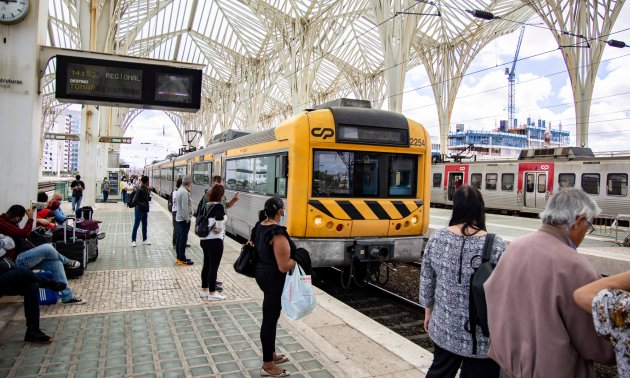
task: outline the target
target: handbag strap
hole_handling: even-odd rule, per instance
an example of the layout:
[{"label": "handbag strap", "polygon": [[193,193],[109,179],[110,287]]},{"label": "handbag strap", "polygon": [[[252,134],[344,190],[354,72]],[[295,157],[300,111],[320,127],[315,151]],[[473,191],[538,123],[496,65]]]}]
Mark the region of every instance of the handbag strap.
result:
[{"label": "handbag strap", "polygon": [[484,245],[484,251],[482,257],[482,263],[490,261],[491,256],[493,248],[495,237],[496,235],[493,233],[487,233],[486,235],[486,239]]}]

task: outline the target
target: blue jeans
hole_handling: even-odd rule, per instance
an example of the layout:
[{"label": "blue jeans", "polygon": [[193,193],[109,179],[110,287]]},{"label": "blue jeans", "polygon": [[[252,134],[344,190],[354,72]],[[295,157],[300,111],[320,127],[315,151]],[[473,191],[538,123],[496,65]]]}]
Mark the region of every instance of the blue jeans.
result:
[{"label": "blue jeans", "polygon": [[190,228],[190,222],[182,221],[177,221],[177,233],[176,252],[177,258],[182,261],[186,261],[186,256],[185,251],[189,232]]},{"label": "blue jeans", "polygon": [[142,221],[142,231],[143,241],[147,241],[147,230],[148,212],[141,211],[137,207],[133,209],[135,214],[134,224],[132,232],[132,241],[135,242],[137,237],[137,231],[140,224]]},{"label": "blue jeans", "polygon": [[125,205],[128,201],[128,194],[126,190],[122,190],[122,201]]},{"label": "blue jeans", "polygon": [[[22,267],[30,269],[36,269],[48,271],[53,274],[53,280],[67,284],[68,282],[64,269],[64,265],[68,262],[68,258],[62,255],[50,244],[44,244],[21,253],[16,257],[16,264],[18,267]],[[72,290],[68,287],[61,292],[62,302],[68,301],[74,297]]]},{"label": "blue jeans", "polygon": [[81,207],[81,203],[82,197],[76,197],[72,196],[71,199],[72,205],[72,209],[76,214]]},{"label": "blue jeans", "polygon": [[104,191],[102,192],[103,196],[103,201],[106,202],[107,202],[109,194],[109,191]]}]

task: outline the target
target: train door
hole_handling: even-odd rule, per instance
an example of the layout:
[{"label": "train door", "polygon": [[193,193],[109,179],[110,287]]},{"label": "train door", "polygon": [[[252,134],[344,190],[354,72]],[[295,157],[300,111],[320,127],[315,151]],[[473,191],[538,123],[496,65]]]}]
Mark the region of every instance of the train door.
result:
[{"label": "train door", "polygon": [[451,172],[448,176],[448,188],[447,197],[449,201],[453,201],[453,194],[463,183],[464,174],[461,172]]},{"label": "train door", "polygon": [[452,201],[452,197],[455,190],[464,184],[467,184],[468,166],[467,164],[446,164],[445,167],[444,187],[443,189],[446,193],[447,201]]},{"label": "train door", "polygon": [[525,172],[524,177],[525,186],[524,191],[524,206],[526,207],[544,209],[546,204],[547,196],[547,189],[549,177],[548,172]]}]

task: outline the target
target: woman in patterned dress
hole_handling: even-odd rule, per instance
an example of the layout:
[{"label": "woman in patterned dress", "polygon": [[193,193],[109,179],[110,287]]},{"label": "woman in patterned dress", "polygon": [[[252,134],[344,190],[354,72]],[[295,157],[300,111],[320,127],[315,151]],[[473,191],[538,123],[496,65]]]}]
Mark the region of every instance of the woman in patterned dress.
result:
[{"label": "woman in patterned dress", "polygon": [[[439,230],[432,235],[426,247],[421,272],[420,303],[425,309],[424,327],[433,341],[435,349],[433,362],[426,376],[428,378],[441,377],[455,377],[461,366],[460,377],[499,377],[499,366],[487,356],[488,346],[488,338],[483,336],[480,327],[476,327],[476,353],[473,352],[473,338],[469,330],[469,302],[470,280],[472,274],[481,261],[486,235],[484,202],[480,191],[468,185],[463,185],[454,192],[452,216],[448,227]],[[491,261],[496,264],[506,247],[502,238],[497,235],[492,248]]]}]

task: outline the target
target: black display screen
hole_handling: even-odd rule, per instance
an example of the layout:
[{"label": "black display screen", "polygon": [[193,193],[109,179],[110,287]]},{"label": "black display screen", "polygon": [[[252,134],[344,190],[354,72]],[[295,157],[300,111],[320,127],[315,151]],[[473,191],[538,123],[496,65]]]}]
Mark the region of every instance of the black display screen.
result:
[{"label": "black display screen", "polygon": [[192,100],[192,94],[191,96],[193,78],[188,75],[183,75],[161,73],[157,75],[157,83],[155,95],[155,100],[179,103],[190,103]]},{"label": "black display screen", "polygon": [[201,98],[202,70],[131,62],[57,55],[56,90],[57,101],[64,102],[112,106],[135,107],[150,109],[173,110],[193,112],[200,108]]}]

